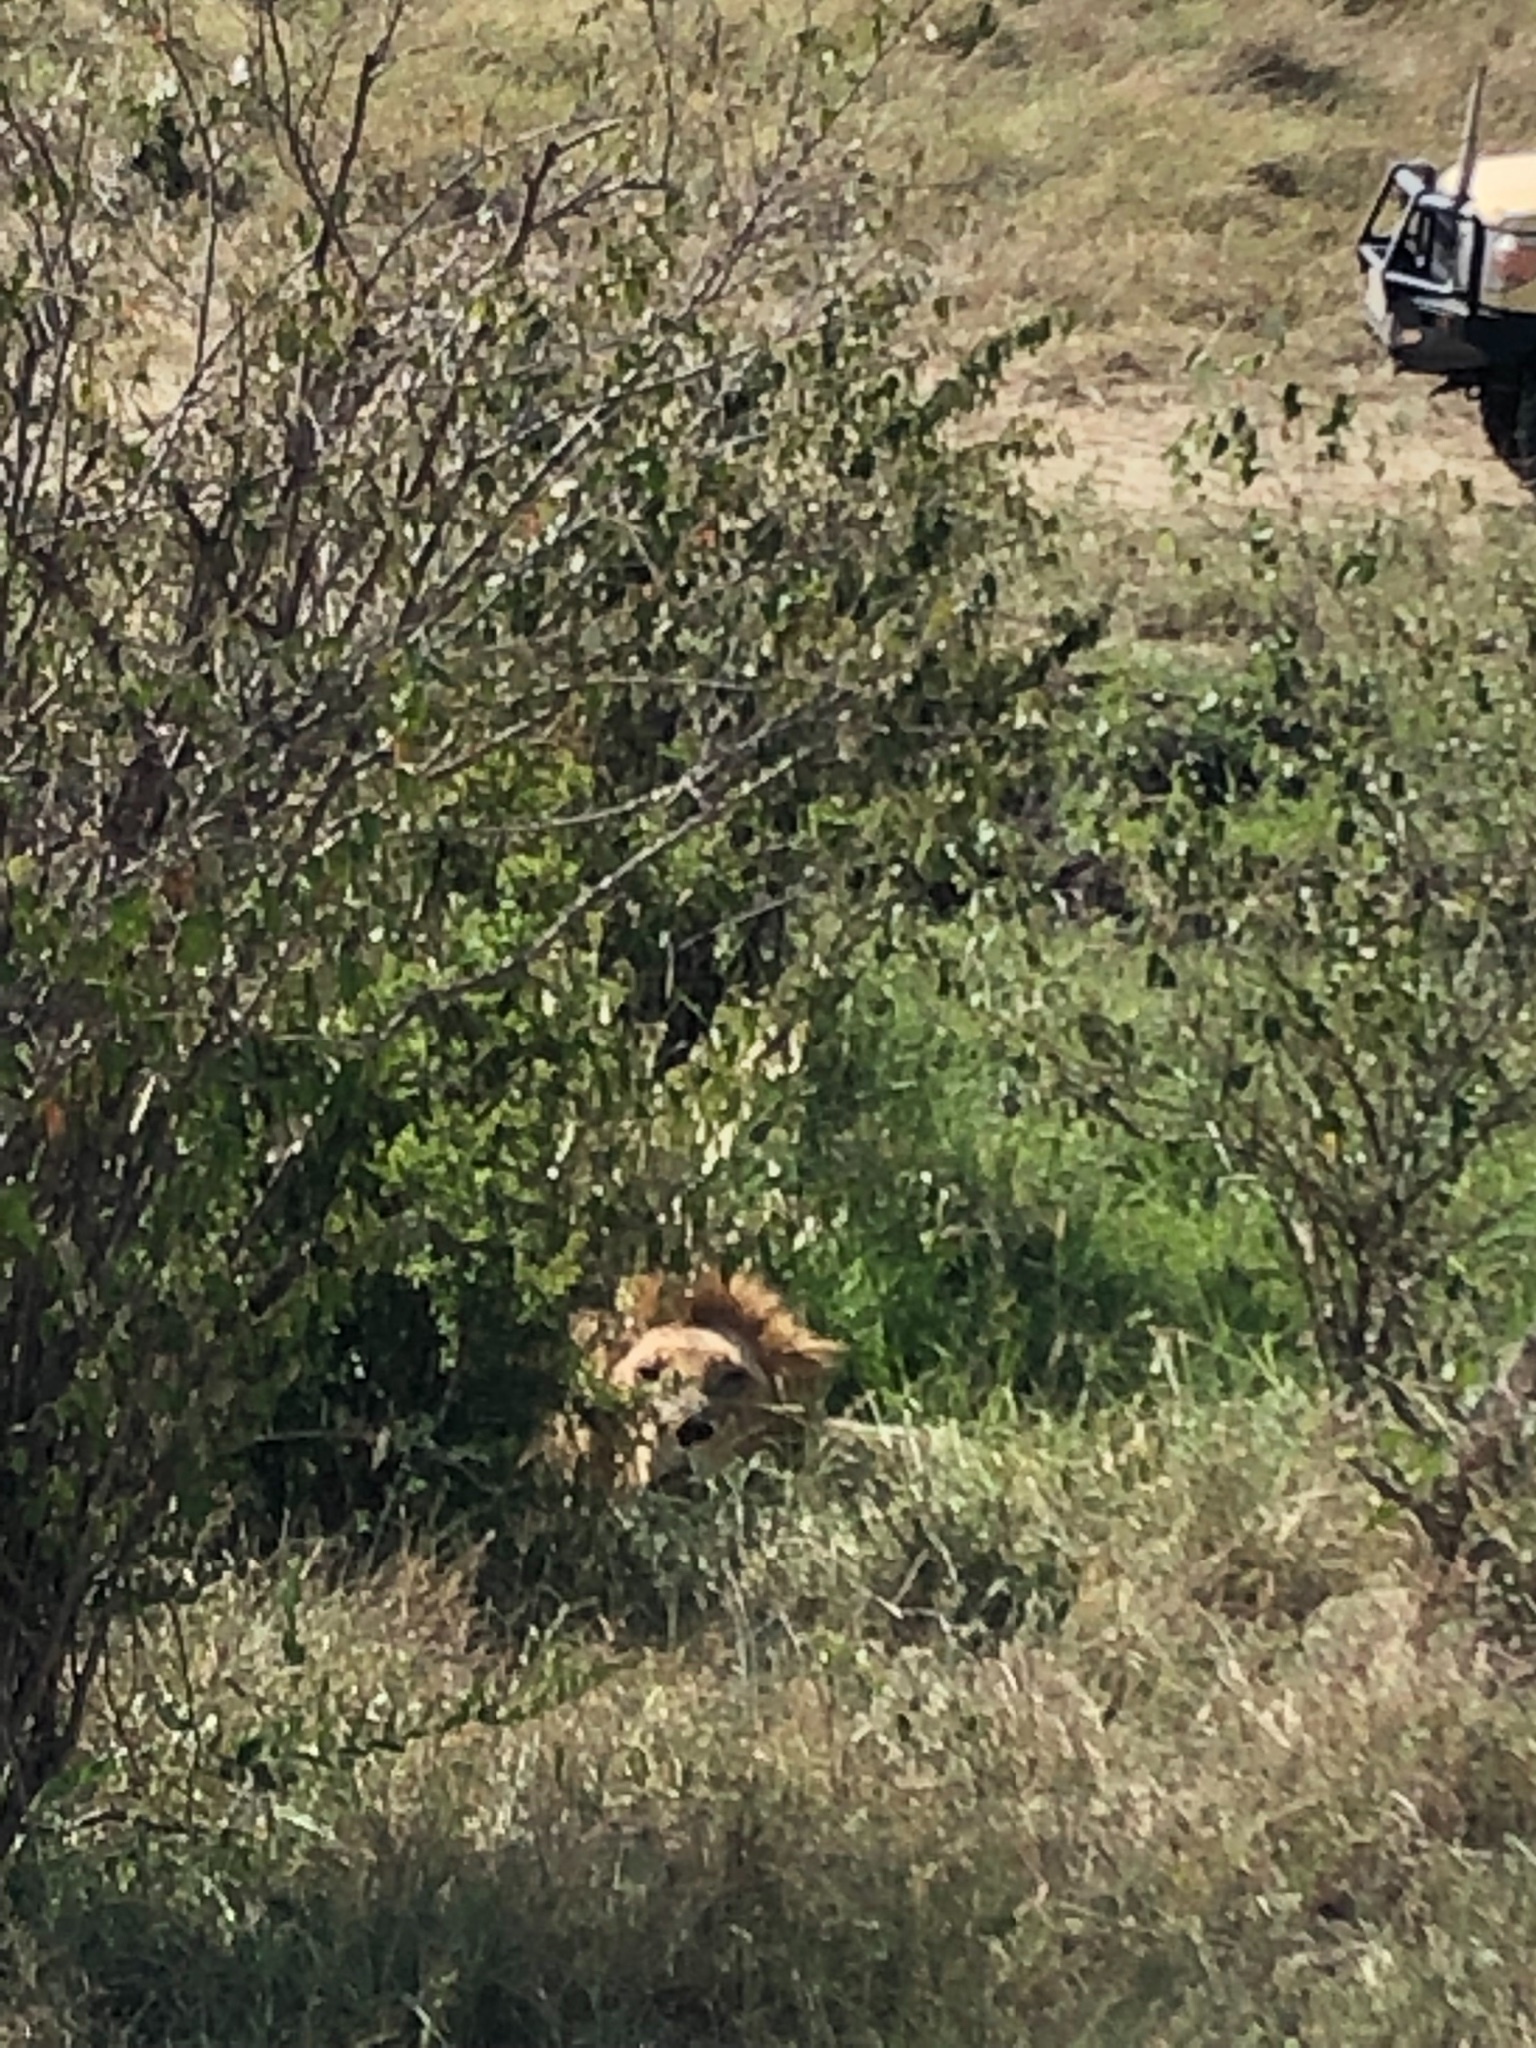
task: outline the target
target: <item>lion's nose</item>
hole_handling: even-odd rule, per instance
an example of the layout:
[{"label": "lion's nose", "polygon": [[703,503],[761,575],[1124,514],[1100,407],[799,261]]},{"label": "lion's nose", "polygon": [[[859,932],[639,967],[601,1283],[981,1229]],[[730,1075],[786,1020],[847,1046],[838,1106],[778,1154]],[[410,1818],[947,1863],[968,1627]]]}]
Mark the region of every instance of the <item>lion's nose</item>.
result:
[{"label": "lion's nose", "polygon": [[676,1431],[677,1442],[686,1449],[707,1442],[715,1433],[715,1424],[703,1416],[695,1415],[684,1421]]}]

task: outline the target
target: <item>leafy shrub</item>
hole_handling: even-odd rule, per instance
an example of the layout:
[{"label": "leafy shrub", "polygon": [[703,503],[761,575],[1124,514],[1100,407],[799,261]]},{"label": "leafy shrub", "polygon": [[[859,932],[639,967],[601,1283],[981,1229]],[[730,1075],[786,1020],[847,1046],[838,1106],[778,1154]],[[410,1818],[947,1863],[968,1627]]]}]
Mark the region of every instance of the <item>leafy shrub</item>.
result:
[{"label": "leafy shrub", "polygon": [[[1529,1295],[1517,1219],[1528,1215],[1535,1101],[1530,1056],[1536,925],[1528,884],[1531,811],[1522,740],[1531,603],[1528,567],[1512,553],[1449,603],[1424,590],[1419,539],[1385,533],[1320,538],[1252,520],[1246,573],[1235,548],[1222,566],[1232,585],[1262,560],[1270,587],[1253,589],[1247,648],[1106,653],[1057,699],[1056,815],[1067,844],[1092,850],[1113,871],[1126,908],[1065,932],[1042,917],[1034,928],[1042,992],[1024,1041],[1090,1124],[1206,1160],[1218,1186],[1268,1209],[1303,1297],[1314,1355],[1387,1423],[1379,1475],[1390,1498],[1435,1518],[1424,1492],[1456,1441],[1463,1392],[1484,1384]],[[1191,555],[1184,580],[1209,580]]]},{"label": "leafy shrub", "polygon": [[[853,277],[837,248],[815,263],[794,227],[860,65],[815,32],[743,89],[783,115],[771,161],[697,100],[707,135],[620,119],[554,132],[509,206],[457,204],[459,176],[402,215],[378,204],[368,120],[404,11],[386,3],[364,49],[353,12],[307,27],[253,4],[242,61],[133,7],[97,35],[34,5],[0,29],[0,373],[20,398],[0,422],[0,746],[16,766],[0,828],[6,1031],[0,1050],[0,1418],[11,1482],[0,1498],[0,1554],[16,1561],[0,1613],[0,1854],[72,1745],[112,1614],[176,1581],[228,1511],[253,1439],[273,1521],[335,1484],[334,1518],[375,1517],[411,1487],[495,1495],[513,1445],[558,1375],[562,1313],[587,1239],[634,1206],[621,1165],[645,1090],[621,928],[700,894],[714,923],[787,868],[818,806],[924,782],[921,735],[946,703],[961,727],[1009,681],[987,657],[1001,564],[1032,530],[1006,449],[958,451],[950,429],[994,390],[1021,331],[926,379],[899,265]],[[229,158],[265,148],[274,173],[269,204],[234,223],[163,188],[148,225],[115,184],[126,135],[115,84],[153,68],[206,191]],[[197,279],[192,301],[137,388],[141,306],[171,268]],[[861,187],[834,164],[825,190],[856,208]],[[799,306],[786,330],[762,305]]]}]

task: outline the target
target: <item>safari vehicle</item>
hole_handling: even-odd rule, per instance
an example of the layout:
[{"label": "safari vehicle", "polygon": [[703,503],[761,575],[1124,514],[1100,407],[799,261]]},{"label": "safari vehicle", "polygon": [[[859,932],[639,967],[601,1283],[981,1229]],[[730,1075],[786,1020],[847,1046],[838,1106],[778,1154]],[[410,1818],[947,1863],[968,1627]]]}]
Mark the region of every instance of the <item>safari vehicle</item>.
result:
[{"label": "safari vehicle", "polygon": [[1392,164],[1357,244],[1368,325],[1400,369],[1438,376],[1443,388],[1475,394],[1492,449],[1529,488],[1536,489],[1536,151],[1479,154],[1478,139],[1484,78],[1480,72],[1471,92],[1461,155],[1443,174],[1425,161],[1402,161]]}]

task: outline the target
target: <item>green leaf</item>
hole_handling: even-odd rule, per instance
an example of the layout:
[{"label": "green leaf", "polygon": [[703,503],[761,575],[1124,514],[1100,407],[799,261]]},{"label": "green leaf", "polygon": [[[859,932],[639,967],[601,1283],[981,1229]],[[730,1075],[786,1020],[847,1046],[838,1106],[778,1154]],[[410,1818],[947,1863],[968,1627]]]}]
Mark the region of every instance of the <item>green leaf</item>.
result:
[{"label": "green leaf", "polygon": [[41,1235],[33,1217],[27,1189],[20,1184],[12,1183],[0,1188],[0,1243],[25,1252],[34,1252],[41,1243]]},{"label": "green leaf", "polygon": [[118,898],[112,905],[110,919],[113,936],[125,947],[138,947],[149,937],[152,923],[152,908],[147,892],[137,891],[130,895]]},{"label": "green leaf", "polygon": [[208,967],[221,956],[223,931],[221,914],[213,909],[190,912],[182,921],[177,932],[176,953],[181,964],[196,971]]}]

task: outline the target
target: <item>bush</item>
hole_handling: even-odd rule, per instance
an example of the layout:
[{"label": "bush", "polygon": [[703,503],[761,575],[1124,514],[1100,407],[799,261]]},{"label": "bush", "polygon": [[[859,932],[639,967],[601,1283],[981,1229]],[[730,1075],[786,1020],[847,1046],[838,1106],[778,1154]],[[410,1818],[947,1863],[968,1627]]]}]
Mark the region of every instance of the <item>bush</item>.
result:
[{"label": "bush", "polygon": [[[709,136],[621,120],[556,129],[508,206],[459,204],[460,169],[401,215],[380,202],[368,121],[404,12],[388,0],[363,48],[354,11],[315,38],[253,4],[241,62],[135,7],[86,36],[41,5],[6,20],[0,116],[0,373],[12,392],[0,473],[0,748],[18,765],[0,830],[7,1031],[0,1052],[0,1341],[10,1485],[0,1499],[0,1555],[13,1562],[0,1622],[0,1854],[72,1745],[112,1614],[179,1581],[240,1488],[243,1450],[258,1438],[273,1519],[337,1479],[345,1518],[447,1477],[491,1492],[557,1370],[557,1331],[587,1235],[632,1206],[621,1167],[638,1104],[623,949],[606,934],[704,891],[714,921],[795,856],[817,806],[924,780],[916,737],[945,702],[962,728],[1000,685],[986,652],[1001,563],[1031,530],[1006,451],[956,450],[949,428],[991,393],[1019,336],[989,345],[927,389],[901,277],[814,263],[793,228],[859,68],[816,32],[742,88],[783,115],[777,156],[748,152],[697,95]],[[147,216],[118,186],[125,148],[172,103],[194,190],[214,196],[230,161],[266,154],[271,196],[246,219],[161,184]],[[177,332],[191,362],[136,383],[141,300],[171,267],[198,280]]]},{"label": "bush", "polygon": [[1516,551],[1474,571],[1453,602],[1425,592],[1423,540],[1412,533],[1312,537],[1255,517],[1215,574],[1192,550],[1180,579],[1203,605],[1247,576],[1239,647],[1107,652],[1057,699],[1053,786],[1064,844],[1106,864],[1124,900],[1118,916],[1033,922],[1040,985],[1020,1045],[1086,1123],[1205,1163],[1212,1186],[1268,1210],[1303,1298],[1314,1356],[1386,1424],[1377,1475],[1390,1498],[1423,1514],[1436,1542],[1454,1550],[1463,1539],[1429,1498],[1457,1441],[1464,1392],[1483,1386],[1530,1293],[1518,1240],[1530,1200],[1536,923],[1528,883],[1532,818],[1522,739],[1532,608],[1528,569]]}]

